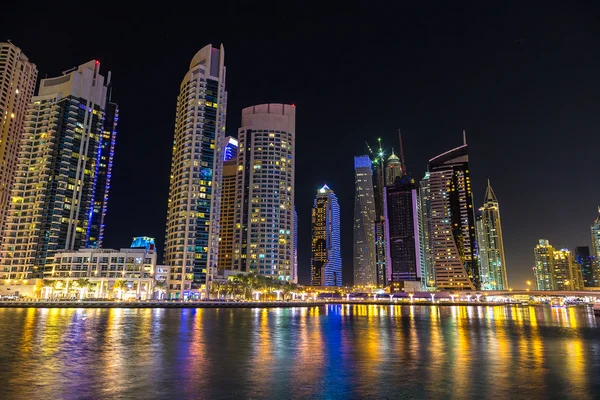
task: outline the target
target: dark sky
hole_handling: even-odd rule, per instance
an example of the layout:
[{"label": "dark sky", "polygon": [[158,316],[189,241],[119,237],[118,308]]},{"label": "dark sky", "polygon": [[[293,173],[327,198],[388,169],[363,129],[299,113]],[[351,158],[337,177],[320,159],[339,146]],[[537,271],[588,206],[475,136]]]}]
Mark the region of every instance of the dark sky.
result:
[{"label": "dark sky", "polygon": [[600,203],[598,152],[600,141],[600,7],[592,4],[543,4],[542,8],[504,2],[417,6],[375,6],[372,1],[354,9],[345,1],[339,8],[323,3],[281,1],[268,7],[254,2],[209,2],[186,3],[163,2],[160,9],[103,4],[88,10],[81,2],[74,6],[34,6],[24,1],[3,10],[0,40],[10,39],[37,64],[41,76],[53,77],[73,66],[99,58],[103,72],[113,70],[113,100],[120,104],[120,120],[106,233],[106,247],[127,247],[134,235],[156,236],[159,249],[163,247],[174,118],[179,85],[195,52],[207,44],[224,44],[227,70],[228,106],[227,133],[236,135],[242,107],[269,102],[295,103],[297,108],[296,201],[299,218],[299,270],[301,283],[308,283],[310,266],[310,210],[317,188],[326,182],[337,194],[342,212],[342,246],[345,281],[352,281],[353,156],[365,153],[365,142],[381,137],[385,145],[397,147],[397,128],[402,128],[407,166],[414,177],[422,178],[428,159],[461,143],[461,129],[467,129],[475,202],[480,207],[488,177],[500,201],[510,286],[523,288],[525,279],[532,279],[533,250],[538,238],[547,238],[558,248],[590,244],[589,226]]}]

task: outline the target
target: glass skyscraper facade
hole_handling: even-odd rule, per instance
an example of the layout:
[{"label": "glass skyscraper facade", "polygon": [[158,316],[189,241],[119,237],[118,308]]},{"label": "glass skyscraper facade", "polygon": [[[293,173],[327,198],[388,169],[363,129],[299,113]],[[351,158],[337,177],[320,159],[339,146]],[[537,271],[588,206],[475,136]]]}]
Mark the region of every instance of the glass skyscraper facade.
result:
[{"label": "glass skyscraper facade", "polygon": [[546,239],[540,239],[537,246],[534,249],[534,259],[535,265],[533,270],[536,283],[536,290],[554,290],[555,286],[554,277],[554,249]]},{"label": "glass skyscraper facade", "polygon": [[433,248],[431,240],[431,223],[430,219],[431,211],[430,196],[429,173],[427,171],[419,185],[419,207],[420,211],[419,230],[421,265],[424,272],[422,279],[423,289],[430,291],[435,290],[435,276],[434,265]]},{"label": "glass skyscraper facade", "polygon": [[392,291],[399,291],[405,288],[405,282],[421,281],[422,277],[419,230],[419,218],[418,195],[417,189],[413,179],[406,174],[401,177],[395,177],[394,184],[385,186],[384,193],[384,204],[387,271],[387,279]]},{"label": "glass skyscraper facade", "polygon": [[478,247],[478,257],[480,262],[482,290],[508,290],[508,286],[504,253],[503,238],[500,217],[498,201],[495,194],[488,180],[488,185],[486,191],[483,205],[479,210],[481,214],[477,221]]},{"label": "glass skyscraper facade", "polygon": [[375,242],[375,223],[376,219],[375,206],[372,163],[369,157],[367,155],[354,157],[355,183],[354,220],[353,231],[353,259],[354,285],[359,286],[377,286]]},{"label": "glass skyscraper facade", "polygon": [[[97,163],[98,169],[94,192],[93,204],[89,227],[87,247],[94,248],[102,247],[102,242],[104,237],[105,219],[107,213],[113,162],[116,140],[119,109],[117,104],[108,100],[105,109],[104,125],[100,141]],[[108,83],[109,97],[111,88],[110,81]]]},{"label": "glass skyscraper facade", "polygon": [[430,208],[431,213],[430,221],[435,271],[436,286],[438,290],[457,290],[466,289],[475,290],[479,289],[479,270],[476,255],[476,235],[469,167],[467,143],[429,160]]},{"label": "glass skyscraper facade", "polygon": [[311,263],[311,284],[318,286],[342,286],[342,270],[340,232],[340,211],[337,198],[332,190],[326,184],[319,189],[312,208],[312,244],[311,248],[312,252]]},{"label": "glass skyscraper facade", "polygon": [[587,246],[577,246],[574,253],[575,257],[575,261],[579,266],[582,272],[582,276],[584,287],[600,287],[599,277],[597,271],[596,265],[596,261],[594,256],[590,254],[590,248]]},{"label": "glass skyscraper facade", "polygon": [[47,265],[51,264],[55,253],[59,250],[78,250],[87,244],[99,163],[98,163],[105,111],[107,88],[104,83],[104,77],[99,74],[99,61],[91,61],[69,71],[65,71],[61,77],[42,79],[37,96],[33,97],[26,115],[15,183],[11,192],[11,201],[0,253],[0,269],[7,279],[22,279],[30,277],[41,277]]},{"label": "glass skyscraper facade", "polygon": [[223,152],[227,97],[225,82],[224,50],[222,46],[218,49],[208,45],[196,53],[181,84],[177,105],[165,243],[165,263],[171,267],[169,279],[169,294],[171,298],[182,299],[198,296],[201,290],[208,290],[211,278],[216,272],[218,260],[221,189],[223,161]]}]

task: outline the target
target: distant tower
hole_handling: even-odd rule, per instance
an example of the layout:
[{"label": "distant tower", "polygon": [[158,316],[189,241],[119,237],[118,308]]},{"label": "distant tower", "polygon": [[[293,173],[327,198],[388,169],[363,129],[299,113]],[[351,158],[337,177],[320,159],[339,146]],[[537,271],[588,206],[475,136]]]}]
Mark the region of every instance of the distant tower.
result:
[{"label": "distant tower", "polygon": [[575,250],[575,261],[579,266],[582,272],[582,276],[584,284],[584,287],[596,287],[600,286],[600,283],[595,268],[595,257],[590,254],[590,250],[588,246],[578,246]]},{"label": "distant tower", "polygon": [[217,275],[223,277],[226,271],[230,271],[234,269],[233,261],[234,243],[235,220],[234,216],[236,203],[236,187],[237,165],[238,144],[237,140],[231,137],[226,137],[224,141],[225,145],[223,151],[223,174],[221,206],[219,247]]},{"label": "distant tower", "polygon": [[385,171],[385,182],[386,186],[393,185],[397,180],[403,176],[403,167],[399,158],[393,152],[387,160]]},{"label": "distant tower", "polygon": [[38,71],[35,64],[31,63],[18,47],[8,42],[0,42],[0,236],[2,231],[10,201],[10,194],[16,174],[19,152],[23,131],[25,116],[35,89]]},{"label": "distant tower", "polygon": [[487,290],[508,290],[508,286],[501,224],[498,201],[488,179],[488,185],[486,191],[483,205],[479,210],[482,215],[478,219],[478,253],[481,264],[481,269],[482,289]]},{"label": "distant tower", "polygon": [[416,289],[415,285],[408,286],[407,282],[420,282],[422,277],[419,230],[419,206],[417,189],[413,179],[408,174],[396,179],[394,184],[384,187],[384,206],[385,224],[387,279],[392,291],[399,291],[405,289],[411,290]]},{"label": "distant tower", "polygon": [[103,76],[99,74],[100,63],[94,60],[64,72],[62,76],[41,80],[37,96],[33,97],[26,115],[15,182],[11,194],[12,199],[7,216],[0,255],[0,271],[9,271],[7,279],[24,279],[41,277],[43,272],[50,273],[55,253],[59,250],[79,250],[87,245],[90,221],[93,211],[94,190],[99,166],[98,159],[103,128],[107,91]]},{"label": "distant tower", "polygon": [[433,246],[436,285],[438,290],[458,290],[462,289],[473,290],[479,289],[479,271],[475,248],[476,244],[476,238],[467,144],[462,145],[439,155],[429,160],[430,207],[431,213],[430,221]]},{"label": "distant tower", "polygon": [[195,54],[181,83],[177,104],[165,241],[165,263],[171,267],[169,279],[169,294],[172,299],[182,299],[198,297],[201,291],[208,293],[211,278],[216,272],[218,258],[221,190],[223,159],[222,155],[226,114],[227,95],[225,83],[224,47],[215,48],[211,45],[207,45]]},{"label": "distant tower", "polygon": [[600,207],[598,207],[598,212],[599,214],[593,222],[591,226],[592,253],[593,261],[593,271],[594,281],[599,283],[596,285],[600,286]]},{"label": "distant tower", "polygon": [[354,223],[353,229],[354,243],[354,257],[353,261],[354,277],[354,285],[359,286],[374,286],[377,284],[375,242],[375,224],[376,218],[373,179],[372,163],[368,156],[359,156],[354,158],[355,184]]},{"label": "distant tower", "polygon": [[245,272],[250,272],[285,281],[298,282],[293,268],[295,247],[294,224],[295,121],[296,106],[284,104],[261,104],[242,109],[242,125],[238,131],[239,150],[237,167],[234,245],[234,269]]},{"label": "distant tower", "polygon": [[540,239],[537,246],[534,249],[534,262],[535,260],[534,274],[536,282],[536,286],[537,290],[554,290],[555,286],[554,277],[554,249],[550,244],[548,240]]},{"label": "distant tower", "polygon": [[421,266],[424,272],[422,279],[424,289],[431,291],[435,289],[435,276],[434,267],[433,244],[431,240],[431,217],[430,186],[429,181],[430,175],[427,171],[419,184],[419,207],[420,211],[419,228]]},{"label": "distant tower", "polygon": [[319,189],[313,205],[312,214],[312,248],[311,271],[311,284],[318,286],[342,286],[342,270],[340,244],[340,212],[337,198],[332,190],[326,184]]},{"label": "distant tower", "polygon": [[553,276],[554,284],[554,290],[583,290],[583,279],[581,275],[581,271],[574,262],[571,252],[567,249],[562,249],[560,250],[554,250]]}]

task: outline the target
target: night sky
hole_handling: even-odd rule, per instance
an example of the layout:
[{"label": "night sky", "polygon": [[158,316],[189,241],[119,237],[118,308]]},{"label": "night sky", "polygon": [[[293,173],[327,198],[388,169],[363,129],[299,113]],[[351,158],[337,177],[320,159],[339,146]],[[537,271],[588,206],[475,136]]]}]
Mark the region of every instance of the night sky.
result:
[{"label": "night sky", "polygon": [[93,59],[100,60],[102,73],[113,70],[113,99],[121,108],[104,247],[127,247],[134,235],[154,236],[161,251],[163,247],[176,100],[181,81],[195,52],[207,44],[224,44],[228,95],[227,133],[236,136],[242,108],[261,103],[294,103],[297,108],[295,201],[299,218],[299,283],[308,283],[310,271],[310,211],[317,188],[327,183],[337,194],[342,212],[342,251],[345,282],[352,283],[352,225],[354,198],[353,156],[366,153],[365,140],[373,144],[381,137],[385,146],[398,148],[397,128],[402,128],[408,171],[419,181],[430,158],[462,143],[461,129],[467,130],[475,203],[480,208],[488,177],[500,202],[510,287],[524,288],[526,279],[532,279],[533,248],[539,238],[548,238],[556,248],[590,245],[590,224],[596,216],[600,198],[597,163],[600,140],[600,30],[598,5],[564,3],[560,6],[529,7],[509,3],[433,5],[421,8],[373,6],[352,9],[346,1],[340,9],[324,2],[291,4],[283,0],[267,8],[251,1],[207,8],[205,1],[176,6],[175,2],[161,3],[162,9],[147,10],[99,3],[89,11],[83,4],[38,7],[22,1],[3,8],[0,40],[10,39],[38,66],[40,78],[58,76],[65,70]]}]

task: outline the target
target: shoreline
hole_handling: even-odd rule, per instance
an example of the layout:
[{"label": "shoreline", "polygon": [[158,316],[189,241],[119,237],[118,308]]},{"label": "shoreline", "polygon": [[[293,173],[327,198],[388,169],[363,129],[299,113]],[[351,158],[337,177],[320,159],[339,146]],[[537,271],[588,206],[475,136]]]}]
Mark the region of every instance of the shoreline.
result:
[{"label": "shoreline", "polygon": [[471,302],[450,302],[436,303],[421,301],[412,303],[404,302],[374,301],[354,301],[341,300],[337,301],[310,301],[236,302],[217,301],[179,302],[145,301],[126,302],[110,301],[0,301],[0,308],[166,308],[182,309],[197,308],[300,308],[330,305],[379,305],[388,306],[392,305],[409,306],[481,306],[492,307],[510,305],[515,305],[522,306],[521,304],[515,303]]}]

